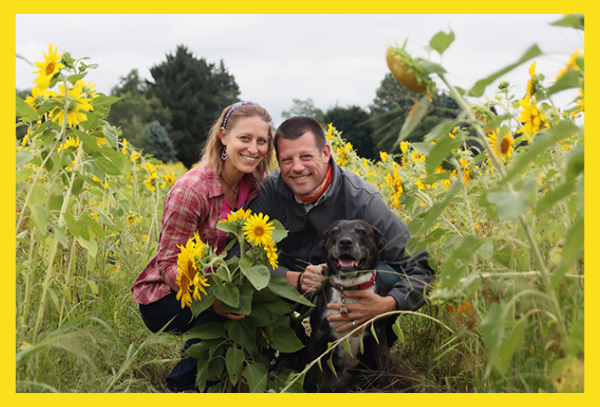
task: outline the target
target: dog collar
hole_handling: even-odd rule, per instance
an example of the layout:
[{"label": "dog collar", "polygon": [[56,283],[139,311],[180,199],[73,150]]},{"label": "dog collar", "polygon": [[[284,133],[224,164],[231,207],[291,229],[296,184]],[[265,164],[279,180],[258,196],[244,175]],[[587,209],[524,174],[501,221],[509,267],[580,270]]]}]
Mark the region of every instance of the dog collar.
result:
[{"label": "dog collar", "polygon": [[369,288],[375,285],[376,273],[377,272],[373,271],[370,279],[366,282],[359,285],[350,286],[348,287],[341,285],[337,283],[333,280],[333,276],[330,277],[330,282],[332,286],[336,289],[340,291],[349,290],[361,290]]}]

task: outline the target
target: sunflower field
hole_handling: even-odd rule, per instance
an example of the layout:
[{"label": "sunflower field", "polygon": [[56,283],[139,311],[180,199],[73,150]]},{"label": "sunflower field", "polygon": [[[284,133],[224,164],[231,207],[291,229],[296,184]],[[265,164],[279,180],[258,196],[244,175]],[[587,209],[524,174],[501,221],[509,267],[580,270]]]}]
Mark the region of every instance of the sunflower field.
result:
[{"label": "sunflower field", "polygon": [[[360,158],[332,122],[326,129],[336,163],[354,172],[375,186],[411,232],[408,254],[427,247],[437,276],[426,306],[417,312],[399,312],[399,338],[392,350],[394,392],[582,392],[584,363],[584,133],[584,54],[576,49],[559,72],[537,73],[535,59],[544,55],[535,45],[518,60],[463,91],[449,83],[442,65],[412,57],[402,48],[388,50],[388,64],[399,82],[408,81],[423,94],[403,126],[394,151],[383,153],[377,161]],[[183,337],[150,333],[141,320],[130,287],[157,247],[164,198],[176,179],[186,171],[184,165],[164,163],[135,149],[106,118],[117,98],[100,94],[88,78],[97,67],[85,58],[78,59],[50,44],[42,62],[36,62],[35,83],[30,98],[16,100],[17,126],[26,128],[26,135],[16,141],[16,392],[165,392],[165,377],[179,359]],[[461,115],[438,124],[419,144],[403,141],[427,111],[431,86],[442,86],[461,106]],[[504,80],[493,91],[485,88],[522,63],[530,66],[526,93],[515,95]],[[453,41],[453,34],[440,33],[431,40],[430,47],[441,55]],[[555,95],[566,90],[579,92],[565,107],[555,104]],[[579,16],[567,16],[560,24],[583,29]]]}]

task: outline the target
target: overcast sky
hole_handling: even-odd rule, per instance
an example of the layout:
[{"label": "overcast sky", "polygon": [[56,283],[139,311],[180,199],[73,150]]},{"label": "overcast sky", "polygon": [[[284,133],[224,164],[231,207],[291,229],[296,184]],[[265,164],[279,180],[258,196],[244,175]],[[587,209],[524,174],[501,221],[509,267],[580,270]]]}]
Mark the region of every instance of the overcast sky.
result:
[{"label": "overcast sky", "polygon": [[[239,85],[242,99],[255,101],[266,107],[273,116],[276,125],[281,122],[281,112],[291,107],[293,98],[305,99],[312,98],[315,105],[325,111],[336,104],[343,106],[356,105],[367,108],[374,98],[376,90],[388,70],[385,58],[386,47],[401,44],[408,38],[407,50],[414,56],[428,57],[424,48],[436,32],[453,30],[457,39],[444,54],[441,63],[449,73],[448,77],[453,84],[468,89],[478,80],[518,60],[531,45],[537,44],[546,55],[536,59],[537,70],[552,81],[575,49],[584,46],[583,31],[548,25],[563,15],[83,15],[16,15],[16,51],[31,62],[42,61],[49,44],[60,45],[59,52],[70,51],[75,58],[89,56],[91,63],[99,63],[99,68],[89,73],[86,79],[96,84],[96,90],[108,94],[120,78],[136,67],[142,77],[152,81],[149,68],[166,60],[166,54],[173,53],[178,45],[183,44],[197,57],[214,64],[222,60]],[[16,89],[30,88],[35,75],[31,74],[36,68],[17,58],[16,67]],[[522,96],[528,76],[528,63],[506,77],[515,88],[517,95]],[[78,20],[85,29],[85,36],[71,24],[53,24],[61,19]],[[439,55],[433,51],[430,59],[440,63]],[[495,87],[488,87],[486,94],[492,95]]]}]

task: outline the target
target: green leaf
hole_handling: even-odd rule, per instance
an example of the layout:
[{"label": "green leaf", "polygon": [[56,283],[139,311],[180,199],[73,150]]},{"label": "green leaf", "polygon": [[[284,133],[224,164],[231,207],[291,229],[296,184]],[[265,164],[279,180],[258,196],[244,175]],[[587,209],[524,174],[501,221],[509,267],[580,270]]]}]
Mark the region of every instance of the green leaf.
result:
[{"label": "green leaf", "polygon": [[297,290],[285,277],[276,275],[271,275],[268,285],[268,289],[274,293],[284,298],[309,306],[314,307],[315,305],[299,293]]},{"label": "green leaf", "polygon": [[67,250],[70,246],[65,234],[63,228],[57,225],[52,225],[52,228],[57,239],[60,244]]},{"label": "green leaf", "polygon": [[226,332],[222,322],[210,322],[200,326],[196,326],[187,331],[183,336],[185,341],[186,340],[198,338],[204,340],[217,339],[226,337]]},{"label": "green leaf", "polygon": [[86,112],[87,120],[84,121],[80,123],[80,125],[85,131],[89,131],[99,126],[100,120],[100,116],[92,111],[90,112]]},{"label": "green leaf", "polygon": [[424,155],[429,155],[434,146],[434,145],[429,142],[415,142],[411,144],[413,145],[412,146],[415,150]]},{"label": "green leaf", "polygon": [[47,226],[49,219],[49,215],[45,207],[37,205],[39,206],[34,206],[30,208],[31,212],[31,215],[33,222],[40,232],[45,236],[47,232]]},{"label": "green leaf", "polygon": [[250,315],[252,308],[252,301],[253,295],[255,291],[252,285],[245,283],[239,287],[239,305],[236,309],[224,303],[222,305],[223,311],[228,312],[245,315]]},{"label": "green leaf", "polygon": [[486,196],[488,202],[494,206],[499,217],[505,219],[511,219],[524,213],[528,208],[528,202],[527,195],[523,193],[519,194],[511,191],[498,191],[496,192],[488,192]]},{"label": "green leaf", "polygon": [[214,286],[214,293],[216,297],[223,302],[235,308],[239,307],[239,291],[238,287],[234,284],[229,282],[219,283],[215,281]]},{"label": "green leaf", "polygon": [[262,290],[264,288],[269,284],[270,276],[270,271],[266,266],[257,264],[250,268],[245,267],[240,261],[240,269],[243,275],[245,275],[253,286],[258,290]]},{"label": "green leaf", "polygon": [[281,352],[287,353],[291,353],[299,350],[303,348],[304,346],[297,336],[292,328],[283,326],[284,327],[280,326],[275,329],[273,333],[273,340],[271,346],[275,349]]},{"label": "green leaf", "polygon": [[574,262],[584,253],[584,217],[582,215],[577,217],[567,232],[561,253],[561,261],[554,271],[551,277],[551,281],[552,285],[556,286],[567,271],[572,267]]},{"label": "green leaf", "polygon": [[28,206],[31,207],[35,206],[40,205],[45,201],[46,197],[46,191],[45,187],[39,184],[35,184],[31,189],[31,190],[28,202]]},{"label": "green leaf", "polygon": [[472,89],[468,91],[468,95],[471,96],[479,97],[483,96],[486,87],[492,83],[499,78],[505,75],[517,67],[531,59],[535,58],[543,54],[537,45],[532,45],[518,61],[502,69],[487,77],[476,82],[476,83]]},{"label": "green leaf", "polygon": [[503,339],[505,327],[505,315],[502,308],[499,304],[495,303],[490,306],[488,311],[480,325],[480,329],[482,333],[484,341],[489,351],[489,359],[485,375],[489,375],[497,360],[501,343]]},{"label": "green leaf", "polygon": [[115,103],[122,98],[117,97],[107,96],[102,94],[98,94],[98,96],[92,99],[93,111],[97,113],[103,117],[107,117],[110,111],[111,105]]},{"label": "green leaf", "polygon": [[118,148],[118,144],[117,140],[118,138],[117,134],[112,126],[105,121],[102,121],[105,123],[104,128],[104,134],[107,140],[109,146],[116,149]]},{"label": "green leaf", "polygon": [[240,377],[240,373],[242,368],[242,365],[245,359],[245,355],[243,351],[234,347],[230,347],[227,351],[225,360],[226,362],[226,367],[232,384],[236,385]]},{"label": "green leaf", "polygon": [[95,240],[91,239],[89,240],[85,239],[82,237],[78,237],[77,240],[79,244],[87,250],[89,255],[94,258],[97,256],[98,246]]},{"label": "green leaf", "polygon": [[584,30],[584,14],[571,14],[564,16],[566,17],[549,24],[551,25],[563,27],[569,27]]},{"label": "green leaf", "polygon": [[34,155],[35,154],[27,149],[24,149],[16,153],[16,167],[18,168],[22,167],[28,163]]},{"label": "green leaf", "polygon": [[509,367],[510,361],[516,349],[522,345],[523,339],[523,335],[527,322],[527,318],[521,318],[516,323],[500,346],[498,353],[498,359],[495,365],[496,369],[502,374],[504,375]]},{"label": "green leaf", "polygon": [[564,74],[551,86],[547,90],[547,95],[549,96],[557,93],[563,90],[574,88],[580,88],[583,83],[583,72],[579,70],[571,69]]},{"label": "green leaf", "polygon": [[105,233],[101,226],[89,215],[87,213],[83,213],[80,218],[80,221],[83,221],[89,228],[94,234],[97,237],[102,241],[105,237]]},{"label": "green leaf", "polygon": [[246,348],[249,352],[253,352],[256,348],[256,328],[253,322],[248,318],[236,321],[231,320],[225,323],[225,327],[228,331],[229,337],[236,343]]},{"label": "green leaf", "polygon": [[69,230],[73,236],[78,237],[80,236],[80,230],[78,222],[75,219],[72,214],[68,212],[63,212],[63,216],[67,224]]},{"label": "green leaf", "polygon": [[434,35],[429,44],[431,48],[437,51],[441,56],[444,51],[448,48],[455,39],[455,34],[450,30],[449,35],[441,31]]},{"label": "green leaf", "polygon": [[354,358],[354,355],[352,354],[351,347],[349,340],[345,340],[343,343],[343,345],[346,350],[351,357]]},{"label": "green leaf", "polygon": [[80,139],[84,152],[89,155],[92,155],[100,149],[95,138],[91,136],[85,132],[78,130],[74,130],[73,133]]},{"label": "green leaf", "polygon": [[573,182],[578,175],[584,172],[584,145],[579,145],[569,152],[568,156],[566,158],[565,175],[567,182]]},{"label": "green leaf", "polygon": [[109,175],[121,175],[123,171],[123,167],[122,156],[119,152],[112,149],[113,148],[105,147],[99,150],[92,153],[95,163],[100,170]]},{"label": "green leaf", "polygon": [[554,189],[545,193],[543,197],[537,202],[536,210],[536,214],[540,215],[541,214],[548,210],[559,201],[572,194],[575,189],[575,184],[571,182],[565,182]]},{"label": "green leaf", "polygon": [[27,122],[32,122],[38,119],[38,113],[27,103],[23,99],[16,95],[16,116],[21,118]]},{"label": "green leaf", "polygon": [[203,294],[200,301],[193,301],[191,307],[192,313],[194,317],[198,316],[207,309],[214,303],[215,297],[212,289],[209,286],[206,290],[208,295],[204,296]]},{"label": "green leaf", "polygon": [[404,122],[398,137],[394,146],[394,150],[398,148],[399,143],[407,138],[421,121],[428,111],[429,107],[429,96],[426,94],[417,102],[418,104],[412,112],[412,113]]},{"label": "green leaf", "polygon": [[465,275],[467,270],[466,265],[461,265],[457,266],[454,262],[447,262],[441,267],[442,271],[439,276],[439,288],[451,288]]},{"label": "green leaf", "polygon": [[444,119],[438,124],[425,136],[423,145],[424,144],[431,146],[429,149],[430,150],[432,146],[430,143],[432,141],[436,141],[437,139],[450,133],[454,127],[461,123],[462,120],[458,119]]},{"label": "green leaf", "polygon": [[434,174],[435,170],[443,159],[444,159],[450,154],[453,149],[457,148],[463,144],[463,141],[460,139],[454,139],[447,137],[440,140],[435,144],[430,153],[427,157],[426,162],[426,170],[427,174]]},{"label": "green leaf", "polygon": [[405,338],[402,330],[400,326],[400,317],[401,316],[397,317],[393,325],[392,324],[392,328],[394,332],[400,341],[401,343],[405,343]]},{"label": "green leaf", "polygon": [[267,368],[263,365],[259,363],[251,363],[246,366],[243,371],[243,375],[248,382],[249,388],[249,392],[254,393],[262,393],[266,391],[267,385]]},{"label": "green leaf", "polygon": [[272,219],[271,221],[273,225],[275,228],[273,231],[272,238],[275,243],[277,243],[287,237],[288,233],[288,232],[285,228],[281,223],[281,222],[276,219]]},{"label": "green leaf", "polygon": [[328,358],[327,360],[327,364],[332,373],[337,377],[337,373],[334,366],[331,358]]},{"label": "green leaf", "polygon": [[463,185],[462,181],[456,179],[451,185],[443,200],[433,205],[428,211],[423,214],[423,220],[419,230],[422,231],[428,231],[438,221],[439,217],[443,211],[449,204],[453,197],[462,189]]},{"label": "green leaf", "polygon": [[372,335],[378,344],[380,343],[376,332],[374,326],[374,324],[370,324],[370,330]]}]

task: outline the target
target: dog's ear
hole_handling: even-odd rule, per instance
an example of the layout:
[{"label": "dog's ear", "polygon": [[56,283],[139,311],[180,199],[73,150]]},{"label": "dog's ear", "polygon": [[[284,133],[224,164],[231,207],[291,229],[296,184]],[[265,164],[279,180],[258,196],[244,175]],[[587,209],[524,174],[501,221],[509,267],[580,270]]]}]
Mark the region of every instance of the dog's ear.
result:
[{"label": "dog's ear", "polygon": [[326,243],[328,239],[330,229],[327,229],[324,233],[321,240],[319,241],[319,245],[323,252],[326,253]]},{"label": "dog's ear", "polygon": [[378,248],[378,250],[380,250],[384,247],[387,242],[387,241],[383,234],[377,227],[373,226],[372,227],[373,231],[374,231],[376,243]]}]

